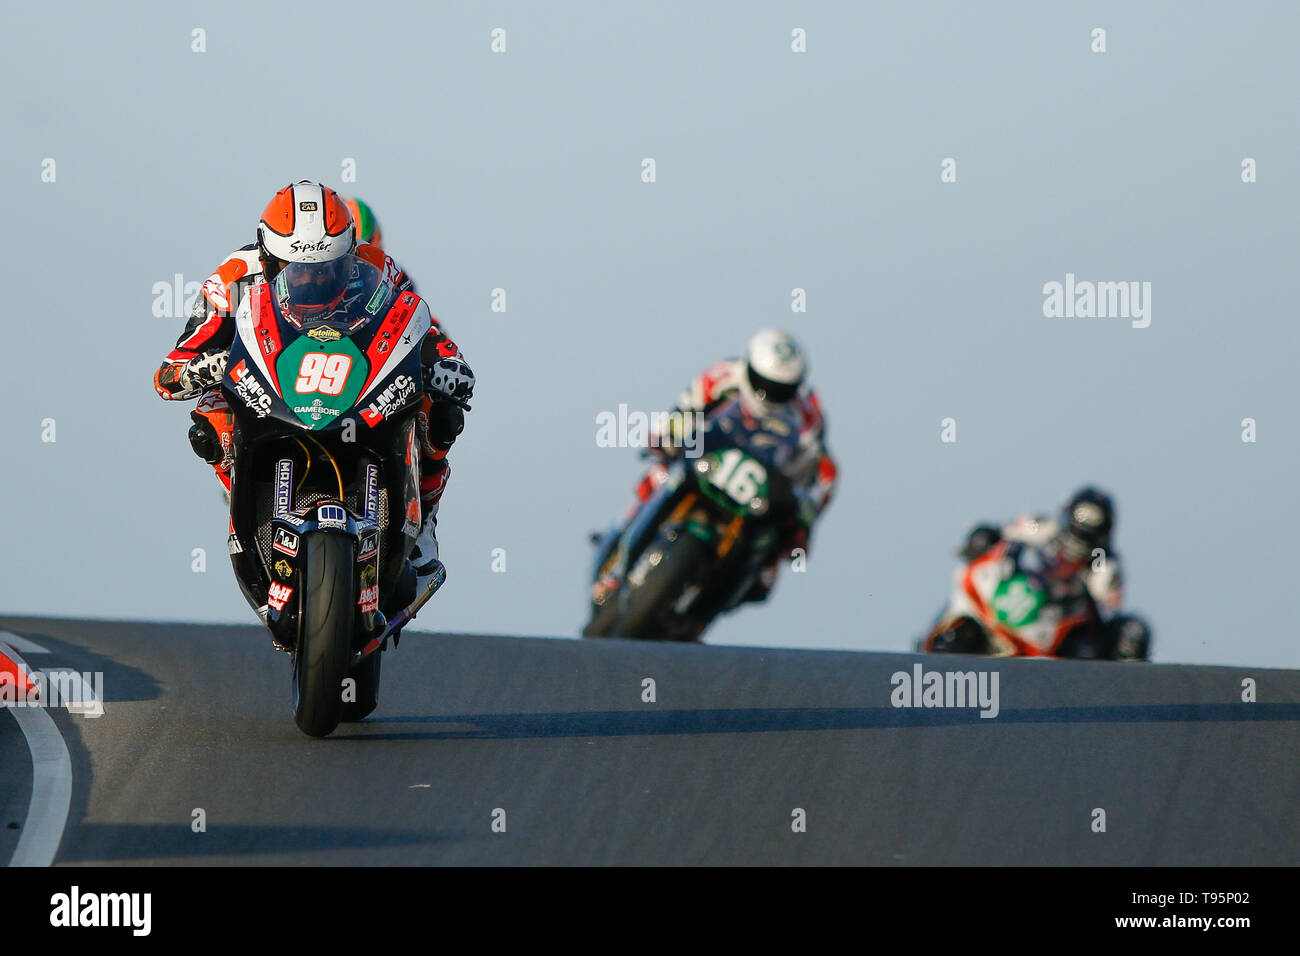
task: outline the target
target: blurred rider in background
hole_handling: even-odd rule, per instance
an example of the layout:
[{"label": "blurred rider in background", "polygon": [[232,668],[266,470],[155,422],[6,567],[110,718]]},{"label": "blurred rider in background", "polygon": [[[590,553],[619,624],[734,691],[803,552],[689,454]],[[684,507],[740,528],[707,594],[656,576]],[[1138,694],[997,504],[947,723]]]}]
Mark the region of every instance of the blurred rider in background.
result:
[{"label": "blurred rider in background", "polygon": [[1150,641],[1150,629],[1140,618],[1121,612],[1122,588],[1121,563],[1112,543],[1115,520],[1115,506],[1110,495],[1092,486],[1079,489],[1067,500],[1058,517],[1023,514],[1001,528],[987,524],[978,525],[969,532],[959,556],[969,563],[1003,540],[1025,543],[1039,550],[1046,577],[1058,593],[1086,590],[1097,610],[1103,629],[1103,645],[1123,659],[1142,659],[1146,657]]},{"label": "blurred rider in background", "polygon": [[[741,602],[764,602],[774,585],[779,564],[797,549],[808,550],[812,528],[831,500],[837,478],[837,467],[826,447],[826,424],[816,392],[805,383],[809,366],[804,352],[786,331],[762,330],[750,339],[744,356],[715,362],[699,374],[680,397],[675,412],[666,417],[673,427],[692,419],[689,413],[701,413],[705,418],[736,397],[746,413],[757,418],[794,411],[799,423],[799,452],[785,470],[799,497],[799,512],[786,526],[774,554]],[[631,521],[668,475],[668,465],[682,453],[681,435],[654,433],[650,438],[647,454],[655,459],[638,485],[624,524]],[[596,566],[601,566],[616,544],[622,529],[617,527],[596,538],[600,546]]]}]

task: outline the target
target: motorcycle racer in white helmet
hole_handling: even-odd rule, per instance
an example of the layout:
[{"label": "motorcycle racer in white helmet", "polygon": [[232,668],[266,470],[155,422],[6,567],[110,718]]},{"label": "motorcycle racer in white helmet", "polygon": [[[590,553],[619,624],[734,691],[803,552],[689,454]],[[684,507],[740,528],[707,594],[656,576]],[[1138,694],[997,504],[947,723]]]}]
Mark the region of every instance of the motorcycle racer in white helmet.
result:
[{"label": "motorcycle racer in white helmet", "polygon": [[[787,331],[764,329],[750,338],[743,357],[718,361],[699,374],[678,399],[676,413],[666,416],[670,433],[651,431],[649,452],[656,460],[641,479],[626,517],[630,521],[668,475],[667,463],[682,453],[683,435],[672,432],[699,412],[707,423],[710,413],[737,396],[744,410],[755,417],[794,412],[799,424],[799,452],[785,469],[800,498],[799,518],[788,527],[773,557],[743,601],[764,601],[770,593],[780,562],[801,548],[806,555],[813,526],[831,500],[839,471],[826,446],[826,424],[817,394],[806,383],[809,365],[802,349]],[[602,552],[612,547],[618,538],[618,528],[596,537]]]}]

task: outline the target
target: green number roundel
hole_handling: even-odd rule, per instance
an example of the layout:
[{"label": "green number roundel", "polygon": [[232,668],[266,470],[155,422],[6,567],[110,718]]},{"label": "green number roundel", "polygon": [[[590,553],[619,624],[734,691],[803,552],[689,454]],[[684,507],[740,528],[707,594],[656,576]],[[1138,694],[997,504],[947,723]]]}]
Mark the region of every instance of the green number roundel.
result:
[{"label": "green number roundel", "polygon": [[707,482],[704,488],[707,495],[734,513],[749,514],[749,506],[755,498],[766,498],[770,495],[767,470],[756,460],[748,456],[741,449],[731,448],[721,452],[710,453],[701,460],[707,464]]},{"label": "green number roundel", "polygon": [[1021,627],[1035,620],[1046,601],[1047,594],[1024,574],[1017,574],[999,583],[996,588],[990,602],[999,621],[1012,627]]},{"label": "green number roundel", "polygon": [[318,341],[303,335],[282,352],[276,362],[276,369],[284,400],[303,423],[314,429],[326,428],[352,407],[367,377],[369,363],[347,336],[334,341]]}]

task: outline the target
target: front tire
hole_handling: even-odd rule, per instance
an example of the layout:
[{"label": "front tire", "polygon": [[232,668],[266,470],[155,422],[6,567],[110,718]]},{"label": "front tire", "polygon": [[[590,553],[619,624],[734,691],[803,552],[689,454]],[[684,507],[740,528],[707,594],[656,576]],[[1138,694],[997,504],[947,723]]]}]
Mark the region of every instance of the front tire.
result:
[{"label": "front tire", "polygon": [[[672,608],[688,584],[699,575],[702,567],[713,551],[710,546],[688,531],[681,530],[672,542],[661,537],[646,549],[646,554],[660,553],[660,560],[650,568],[640,586],[627,595],[627,607],[620,622],[613,627],[613,634],[637,639],[672,640],[683,630],[681,622],[671,618]],[[698,635],[699,631],[692,626],[687,632]]]},{"label": "front tire", "polygon": [[[341,535],[313,532],[304,536],[305,565],[301,573],[302,586],[299,642],[293,661],[294,718],[299,729],[310,736],[323,737],[335,731],[343,715],[343,681],[348,676],[351,661],[355,615],[355,557],[352,540]],[[358,703],[362,699],[358,680]]]},{"label": "front tire", "polygon": [[603,605],[593,605],[590,620],[581,633],[584,638],[605,638],[613,634],[619,613],[619,604],[620,594],[616,591],[608,594]]}]

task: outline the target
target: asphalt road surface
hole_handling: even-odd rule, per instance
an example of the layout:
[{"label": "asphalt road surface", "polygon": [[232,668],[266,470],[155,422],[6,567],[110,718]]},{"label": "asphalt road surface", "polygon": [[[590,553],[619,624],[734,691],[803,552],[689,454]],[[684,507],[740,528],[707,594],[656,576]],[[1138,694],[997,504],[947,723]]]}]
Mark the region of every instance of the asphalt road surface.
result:
[{"label": "asphalt road surface", "polygon": [[[260,628],[0,617],[0,645],[9,641],[32,669],[102,673],[102,717],[49,709],[45,732],[13,707],[0,714],[0,861],[100,864],[314,865],[547,864],[771,864],[1300,865],[1300,672],[1268,669],[1029,661],[411,633],[385,658],[380,708],[370,718],[317,741],[296,730],[290,708],[289,663]],[[894,707],[895,673],[911,675],[917,662],[930,670],[998,673],[998,715],[982,718],[978,707]],[[1254,680],[1256,702],[1242,702],[1244,680]]]}]

